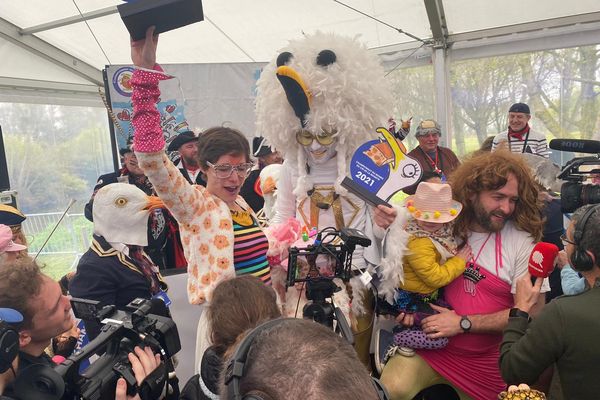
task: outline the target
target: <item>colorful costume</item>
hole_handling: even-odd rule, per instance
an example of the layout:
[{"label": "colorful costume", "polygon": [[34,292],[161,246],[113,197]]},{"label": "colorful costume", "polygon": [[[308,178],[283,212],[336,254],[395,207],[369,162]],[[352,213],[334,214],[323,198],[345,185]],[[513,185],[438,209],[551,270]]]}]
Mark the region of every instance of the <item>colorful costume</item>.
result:
[{"label": "colorful costume", "polygon": [[[382,239],[386,232],[373,225],[371,212],[364,201],[343,189],[340,183],[349,172],[348,161],[358,146],[367,141],[377,138],[376,127],[387,126],[391,108],[391,96],[384,80],[384,71],[375,58],[355,40],[330,34],[317,33],[289,43],[272,62],[265,67],[257,84],[257,128],[273,147],[279,150],[285,158],[278,184],[278,195],[272,224],[282,224],[293,216],[309,229],[314,227],[319,230],[329,226],[337,228],[350,227],[359,229],[372,239],[372,246],[365,248],[357,247],[352,264],[357,268],[366,268],[373,274],[377,273],[386,280],[401,271],[400,263],[406,235],[402,230],[402,216],[389,228],[398,232],[388,244],[386,259],[382,260]],[[358,323],[358,330],[365,332],[364,339],[368,348],[370,318],[365,287],[357,277],[350,280],[353,288],[352,308],[354,315],[365,316],[364,321]],[[391,296],[394,288],[393,284],[385,287],[384,292]]]},{"label": "colorful costume", "polygon": [[[131,80],[133,88],[132,102],[134,110],[133,124],[135,129],[134,146],[140,166],[153,184],[159,196],[179,223],[181,236],[188,265],[188,298],[191,304],[199,304],[209,301],[213,289],[222,280],[234,277],[236,273],[234,262],[234,246],[238,245],[234,232],[233,220],[230,209],[226,203],[206,190],[203,186],[190,185],[164,153],[165,140],[160,125],[160,116],[156,108],[156,103],[160,95],[158,84],[161,79],[168,79],[169,76],[159,71],[136,69]],[[257,234],[257,251],[252,254],[254,258],[263,258],[262,263],[254,265],[255,269],[251,273],[258,275],[266,282],[271,279],[266,258],[266,246],[258,243],[267,241],[261,231]],[[249,210],[248,206],[239,195],[236,201],[244,209]],[[256,225],[251,215],[249,225]]]},{"label": "colorful costume", "polygon": [[[147,225],[152,210],[165,206],[154,196],[148,196],[140,189],[133,185],[124,183],[114,183],[100,188],[94,198],[93,216],[94,224],[94,236],[92,244],[80,260],[75,274],[67,285],[72,296],[99,301],[101,306],[114,305],[120,310],[136,298],[150,298],[166,291],[167,287],[156,267],[141,249],[148,244]],[[86,320],[85,324],[88,334],[92,339],[99,334],[101,325],[96,320]]]},{"label": "colorful costume", "polygon": [[[445,288],[445,299],[458,315],[487,314],[511,308],[514,304],[513,296],[515,292],[517,279],[527,271],[528,259],[534,246],[533,239],[528,233],[517,229],[512,221],[508,221],[500,232],[494,234],[471,232],[468,241],[474,254],[480,254],[467,270],[469,272],[456,279]],[[434,370],[474,399],[494,399],[506,386],[500,375],[498,362],[499,356],[499,345],[502,338],[501,334],[468,333],[449,338],[449,343],[445,348],[437,350],[417,350],[417,354],[423,358]],[[481,275],[486,276],[478,280],[466,278]],[[548,291],[548,284],[546,280],[541,291]],[[480,267],[479,272],[475,272],[476,267]]]}]

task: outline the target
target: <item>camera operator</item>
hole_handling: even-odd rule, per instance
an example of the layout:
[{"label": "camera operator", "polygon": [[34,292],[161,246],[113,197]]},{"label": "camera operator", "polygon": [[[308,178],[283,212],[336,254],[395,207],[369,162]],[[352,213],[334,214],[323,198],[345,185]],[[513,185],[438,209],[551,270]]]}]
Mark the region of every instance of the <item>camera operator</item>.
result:
[{"label": "camera operator", "polygon": [[[138,385],[141,385],[144,379],[160,365],[161,361],[159,355],[153,353],[150,347],[145,347],[143,350],[137,346],[133,349],[135,353],[128,353],[128,358],[130,362]],[[126,393],[127,389],[127,385],[124,378],[120,378],[117,382],[115,397],[115,400],[141,400],[139,394],[132,396],[128,396]]]},{"label": "camera operator", "polygon": [[18,330],[19,334],[20,360],[17,376],[28,366],[34,364],[53,365],[52,360],[43,350],[50,345],[52,338],[72,328],[74,322],[71,312],[71,306],[68,297],[62,294],[59,284],[41,272],[39,267],[32,259],[24,259],[9,263],[3,263],[0,267],[0,307],[9,307],[23,314],[23,321]]}]

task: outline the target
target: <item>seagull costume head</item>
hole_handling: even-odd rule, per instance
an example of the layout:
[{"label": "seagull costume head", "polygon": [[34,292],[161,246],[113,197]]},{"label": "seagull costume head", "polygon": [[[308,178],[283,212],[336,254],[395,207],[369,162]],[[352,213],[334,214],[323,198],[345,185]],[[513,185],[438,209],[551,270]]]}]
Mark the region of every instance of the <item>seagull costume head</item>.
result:
[{"label": "seagull costume head", "polygon": [[297,40],[290,41],[264,69],[257,83],[257,128],[273,147],[283,153],[285,159],[296,163],[300,175],[294,192],[298,197],[313,188],[309,170],[337,156],[337,178],[334,184],[337,193],[346,193],[340,183],[348,172],[348,161],[358,146],[367,141],[377,138],[376,128],[386,125],[391,112],[392,98],[384,80],[384,71],[377,58],[355,39],[319,32]]},{"label": "seagull costume head", "polygon": [[146,195],[143,191],[134,185],[123,183],[113,183],[99,189],[94,198],[93,209],[94,233],[103,237],[109,242],[119,242],[129,245],[148,246],[148,220],[151,210],[164,207],[158,197]]}]

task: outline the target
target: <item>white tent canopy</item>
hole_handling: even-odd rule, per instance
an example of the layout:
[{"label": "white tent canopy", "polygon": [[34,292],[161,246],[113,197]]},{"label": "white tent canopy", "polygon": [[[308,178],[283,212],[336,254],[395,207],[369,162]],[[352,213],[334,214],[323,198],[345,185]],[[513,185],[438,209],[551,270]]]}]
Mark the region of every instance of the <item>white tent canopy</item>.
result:
[{"label": "white tent canopy", "polygon": [[[158,58],[163,63],[209,63],[262,62],[270,60],[288,40],[317,30],[332,31],[346,35],[358,35],[368,47],[382,56],[387,68],[392,68],[401,61],[406,66],[431,62],[433,53],[438,49],[436,72],[444,71],[440,59],[450,55],[453,60],[559,47],[566,47],[599,43],[600,34],[600,2],[596,0],[577,0],[570,2],[555,0],[514,0],[492,1],[470,0],[352,0],[305,0],[301,2],[288,0],[203,0],[205,21],[166,33],[161,38]],[[25,0],[16,2],[6,1],[0,3],[0,101],[36,101],[34,97],[72,99],[79,104],[92,103],[98,105],[97,86],[102,85],[101,69],[107,64],[129,64],[128,34],[116,10],[119,0]],[[399,32],[398,28],[428,43],[415,52],[423,43]]]}]

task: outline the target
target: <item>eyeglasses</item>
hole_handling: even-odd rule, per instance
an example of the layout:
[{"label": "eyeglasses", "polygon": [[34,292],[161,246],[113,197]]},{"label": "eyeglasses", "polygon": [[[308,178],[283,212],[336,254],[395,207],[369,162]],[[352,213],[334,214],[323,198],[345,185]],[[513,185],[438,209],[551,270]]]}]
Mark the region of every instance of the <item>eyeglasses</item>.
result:
[{"label": "eyeglasses", "polygon": [[570,240],[566,237],[566,234],[562,234],[560,237],[560,239],[565,247],[567,244],[576,245],[576,243]]},{"label": "eyeglasses", "polygon": [[304,146],[308,146],[312,144],[313,140],[315,140],[320,144],[324,146],[330,145],[334,142],[335,138],[334,136],[337,132],[336,128],[331,131],[323,130],[319,135],[313,135],[309,130],[302,129],[296,133],[296,139],[298,143]]},{"label": "eyeglasses", "polygon": [[218,164],[216,165],[208,161],[207,160],[207,165],[211,167],[214,171],[217,178],[223,179],[227,179],[232,175],[234,170],[235,170],[239,177],[246,178],[255,164],[251,162],[239,164],[234,166],[229,164]]}]

